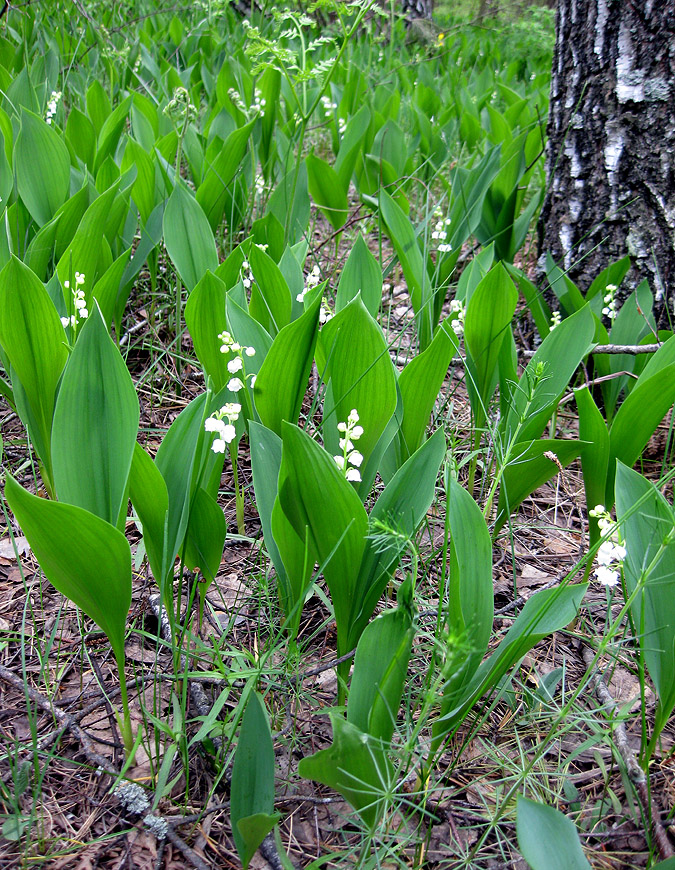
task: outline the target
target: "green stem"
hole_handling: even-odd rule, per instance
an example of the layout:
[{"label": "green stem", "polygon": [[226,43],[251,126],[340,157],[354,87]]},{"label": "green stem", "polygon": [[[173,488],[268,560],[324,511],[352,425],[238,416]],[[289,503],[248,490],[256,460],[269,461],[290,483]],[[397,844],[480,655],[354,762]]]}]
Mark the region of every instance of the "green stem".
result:
[{"label": "green stem", "polygon": [[125,662],[123,657],[122,660],[117,660],[120,679],[120,687],[123,716],[120,725],[127,760],[133,763],[131,756],[134,748],[134,742],[132,730],[125,669]]},{"label": "green stem", "polygon": [[236,518],[238,534],[245,535],[244,514],[244,494],[243,487],[240,488],[238,471],[237,458],[237,445],[229,444],[229,450],[233,473],[235,494]]}]

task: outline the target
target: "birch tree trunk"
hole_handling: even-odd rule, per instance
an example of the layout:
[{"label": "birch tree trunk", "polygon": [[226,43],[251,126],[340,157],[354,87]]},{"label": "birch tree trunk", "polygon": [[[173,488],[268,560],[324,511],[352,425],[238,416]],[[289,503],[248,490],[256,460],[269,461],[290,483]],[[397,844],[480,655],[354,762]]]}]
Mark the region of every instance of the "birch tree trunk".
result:
[{"label": "birch tree trunk", "polygon": [[584,291],[599,272],[611,262],[629,253],[633,264],[624,287],[630,290],[646,277],[655,296],[661,326],[666,324],[665,304],[672,305],[675,294],[675,0],[558,0],[556,40],[553,62],[547,150],[547,191],[539,223],[540,252],[550,252],[556,261]]}]

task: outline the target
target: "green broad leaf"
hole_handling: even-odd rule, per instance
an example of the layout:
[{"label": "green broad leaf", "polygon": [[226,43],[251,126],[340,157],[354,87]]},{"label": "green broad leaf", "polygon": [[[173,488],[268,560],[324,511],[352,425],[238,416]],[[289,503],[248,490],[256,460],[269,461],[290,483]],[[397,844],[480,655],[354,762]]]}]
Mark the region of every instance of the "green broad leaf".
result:
[{"label": "green broad leaf", "polygon": [[233,835],[239,856],[245,870],[259,845],[279,819],[278,814],[273,815],[274,805],[274,750],[268,718],[262,697],[256,692],[251,692],[244,712],[232,770],[230,810]]},{"label": "green broad leaf", "polygon": [[661,370],[675,363],[675,335],[671,335],[663,344],[655,354],[651,355],[641,373],[639,380],[646,380],[656,374]]},{"label": "green broad leaf", "polygon": [[[595,319],[589,306],[585,306],[566,319],[546,336],[530,361],[518,385],[513,391],[510,402],[511,410],[504,425],[504,431],[508,440],[517,435],[519,442],[539,438],[581,361],[592,347],[595,328]],[[538,376],[537,371],[543,371],[543,375]]]},{"label": "green broad leaf", "polygon": [[507,671],[541,640],[548,635],[569,625],[577,614],[588,585],[584,583],[541,590],[530,597],[496,649],[480,666],[468,685],[457,695],[444,693],[440,716],[433,726],[434,743],[437,747],[456,724],[462,721],[466,714],[481,696],[495,687]]},{"label": "green broad leaf", "polygon": [[[96,177],[96,189],[101,193],[113,185],[116,181],[120,180],[120,169],[112,158],[109,155],[103,162],[98,170]],[[137,169],[134,167],[131,171],[135,173]]]},{"label": "green broad leaf", "polygon": [[[101,249],[108,217],[117,192],[116,185],[97,197],[87,209],[80,222],[71,242],[60,258],[56,269],[64,294],[67,314],[75,313],[72,291],[76,289],[74,277],[76,272],[80,272],[86,279],[81,288],[85,291],[85,299],[89,308],[92,296],[92,291],[101,258]],[[69,290],[65,288],[66,280],[71,285]]]},{"label": "green broad leaf", "polygon": [[492,544],[489,532],[481,510],[472,497],[457,481],[448,475],[446,480],[448,520],[450,535],[448,627],[451,635],[461,639],[467,653],[459,660],[451,659],[456,673],[450,676],[450,682],[445,691],[446,695],[458,690],[471,679],[486,652],[492,630],[494,607],[492,565]]},{"label": "green broad leaf", "polygon": [[244,854],[240,854],[244,870],[249,866],[250,861],[264,839],[275,827],[281,818],[281,813],[268,814],[264,813],[257,813],[238,820],[237,828],[243,842]]},{"label": "green broad leaf", "polygon": [[336,713],[330,713],[330,718],[333,731],[333,742],[330,748],[318,752],[301,760],[298,767],[300,776],[326,785],[341,794],[357,812],[370,831],[374,830],[386,807],[386,797],[392,782],[393,770],[380,741],[368,735]]},{"label": "green broad leaf", "polygon": [[204,212],[194,197],[190,194],[182,181],[178,181],[167,203],[163,221],[163,230],[166,249],[176,269],[190,293],[208,270],[214,272],[218,265],[218,258],[213,233]]},{"label": "green broad leaf", "polygon": [[[630,257],[627,256],[612,263],[597,275],[586,292],[586,300],[589,301],[600,292],[605,293],[608,284],[620,285],[628,272],[631,264]],[[647,314],[647,310],[643,309],[644,313]]]},{"label": "green broad leaf", "polygon": [[56,236],[55,257],[58,261],[72,241],[79,225],[90,203],[90,187],[85,183],[80,190],[68,199],[61,207],[55,216],[58,220],[58,232]]},{"label": "green broad leaf", "polygon": [[47,277],[47,271],[52,261],[61,215],[57,214],[37,232],[31,241],[26,251],[24,262],[36,275],[43,282]]},{"label": "green broad leaf", "polygon": [[382,296],[383,275],[379,263],[369,250],[360,233],[353,246],[341,275],[337,290],[336,303],[336,314],[349,304],[360,292],[362,301],[372,317],[376,319],[379,312]]},{"label": "green broad leaf", "polygon": [[140,272],[146,261],[150,263],[152,253],[157,247],[162,238],[162,224],[164,208],[163,202],[156,206],[146,224],[142,229],[140,241],[128,263],[122,278],[121,285],[115,305],[114,316],[116,334],[120,337],[122,319],[127,301],[133,287],[133,281]]},{"label": "green broad leaf", "polygon": [[514,384],[518,383],[518,351],[513,334],[513,327],[509,326],[507,333],[502,345],[498,362],[500,411],[501,419],[507,418],[511,408],[511,394]]},{"label": "green broad leaf", "polygon": [[341,139],[339,151],[335,163],[335,172],[337,173],[341,189],[347,194],[363,140],[369,126],[371,117],[371,111],[368,105],[362,105],[359,109],[349,120],[344,133]]},{"label": "green broad leaf", "polygon": [[260,323],[250,316],[248,312],[238,304],[235,298],[236,287],[228,293],[226,309],[229,330],[239,344],[243,346],[255,347],[255,357],[247,358],[247,373],[254,373],[258,371],[271,347],[273,339]]},{"label": "green broad leaf", "polygon": [[206,588],[215,578],[221,562],[226,534],[226,522],[224,512],[217,502],[203,487],[199,487],[192,502],[191,510],[186,533],[186,547],[184,561],[190,570],[198,569],[205,581],[200,584],[200,593],[206,592]]},{"label": "green broad leaf", "polygon": [[549,335],[551,323],[551,311],[545,299],[542,291],[519,269],[510,264],[505,264],[508,271],[526,302],[533,318],[539,334],[542,339]]},{"label": "green broad leaf", "polygon": [[476,426],[481,428],[498,379],[497,365],[501,349],[514,313],[518,296],[517,291],[504,266],[499,261],[478,284],[467,305],[465,319],[465,340],[468,373],[467,384]]},{"label": "green broad leaf", "polygon": [[52,452],[54,483],[59,500],[82,507],[115,527],[126,514],[127,483],[137,436],[140,413],[138,400],[130,374],[103,321],[100,310],[96,307],[85,322],[64,372],[55,408],[52,432]]},{"label": "green broad leaf", "polygon": [[[488,150],[484,157],[471,169],[458,167],[450,173],[449,182],[444,181],[451,199],[450,215],[451,221],[450,226],[451,234],[449,240],[453,250],[459,249],[471,234],[477,229],[480,222],[483,204],[487,190],[500,171],[500,147],[496,146]],[[471,117],[468,112],[464,114],[467,119]]]},{"label": "green broad leaf", "polygon": [[296,170],[295,166],[283,177],[272,194],[268,203],[268,211],[272,212],[285,229],[285,236],[288,244],[294,244],[302,240],[308,227],[310,215],[310,203],[306,165],[303,160]]},{"label": "green broad leaf", "polygon": [[285,421],[282,425],[283,452],[279,480],[279,498],[281,508],[301,541],[305,541],[308,529],[310,544],[317,555],[331,594],[337,625],[337,647],[339,656],[350,650],[346,643],[350,625],[350,618],[368,525],[367,515],[355,490],[347,481],[332,457],[304,432]]},{"label": "green broad leaf", "polygon": [[657,732],[668,720],[675,706],[675,534],[675,515],[672,508],[654,485],[640,474],[619,461],[616,470],[616,509],[625,542],[624,576],[627,594],[631,595],[641,583],[642,591],[631,606],[641,649],[659,700],[655,728]]},{"label": "green broad leaf", "polygon": [[97,146],[93,172],[95,176],[106,159],[113,156],[119,142],[122,131],[126,125],[128,116],[135,96],[130,94],[106,117],[98,133]]},{"label": "green broad leaf", "polygon": [[324,406],[324,437],[327,449],[335,455],[339,452],[337,423],[346,421],[352,408],[357,410],[364,431],[357,445],[365,466],[395,410],[397,402],[395,371],[381,327],[370,315],[359,296],[324,325],[321,334],[322,347],[327,361],[324,377],[330,380],[333,403],[329,410]]},{"label": "green broad leaf", "polygon": [[47,223],[67,199],[70,187],[70,156],[67,148],[59,134],[39,116],[22,107],[21,114],[21,127],[14,148],[14,168],[16,175],[18,193],[31,216],[40,227]]},{"label": "green broad leaf", "polygon": [[[587,386],[583,386],[574,391],[579,420],[579,439],[587,443],[581,452],[581,460],[587,508],[591,509],[598,504],[604,504],[609,466],[610,441],[606,423]],[[600,534],[596,518],[589,515],[589,547],[593,547],[599,540]]]},{"label": "green broad leaf", "polygon": [[366,627],[359,641],[354,658],[354,670],[348,697],[347,720],[368,735],[387,745],[391,740],[406,679],[414,632],[410,613],[402,607],[382,613]]},{"label": "green broad leaf", "polygon": [[86,106],[87,114],[93,125],[97,136],[97,138],[103,125],[112,112],[112,106],[105,90],[99,81],[95,79],[87,90],[86,97]]},{"label": "green broad leaf", "polygon": [[222,343],[218,336],[224,331],[228,330],[226,311],[227,291],[225,284],[208,270],[197,284],[187,300],[184,311],[185,320],[192,339],[195,352],[207,375],[211,377],[215,391],[219,392],[228,382],[232,376],[228,370],[227,365],[231,358],[231,354],[224,354],[219,351]]},{"label": "green broad leaf", "polygon": [[396,463],[398,467],[410,457],[422,443],[438,395],[445,378],[454,353],[458,351],[459,343],[450,323],[447,319],[441,326],[427,349],[413,358],[399,375],[398,381],[403,403],[403,418],[396,441]]},{"label": "green broad leaf", "polygon": [[276,263],[263,251],[256,245],[252,245],[249,256],[250,265],[255,281],[251,288],[251,298],[249,309],[251,316],[259,322],[270,335],[274,336],[291,321],[292,302],[289,288],[284,277]]},{"label": "green broad leaf", "polygon": [[275,568],[281,607],[288,621],[286,627],[289,636],[294,639],[297,634],[303,603],[311,580],[316,558],[309,546],[309,541],[300,539],[281,508],[277,493],[282,454],[282,441],[276,434],[258,423],[251,421],[249,425],[249,437],[251,448],[251,462],[256,504],[261,522],[266,549]]},{"label": "green broad leaf", "polygon": [[57,387],[68,356],[65,344],[65,334],[56,309],[44,286],[30,269],[13,256],[0,274],[0,343],[13,371],[12,380],[20,383],[33,424],[29,428],[30,437],[51,481],[51,431]]},{"label": "green broad leaf", "polygon": [[[251,233],[253,242],[257,245],[261,246],[262,250],[266,251],[273,261],[281,266],[280,260],[285,250],[291,251],[291,248],[285,246],[284,237],[284,228],[272,212],[267,212],[264,217],[257,219],[251,226]],[[302,290],[302,286],[296,291],[296,295]]]},{"label": "green broad leaf", "polygon": [[629,467],[636,462],[649,440],[675,400],[675,363],[656,371],[653,375],[646,367],[632,391],[620,407],[609,430],[609,452],[608,467],[609,471],[604,503],[607,508],[614,503],[614,477],[612,473],[617,459]]},{"label": "green broad leaf", "polygon": [[155,463],[140,445],[136,443],[129,478],[130,498],[143,527],[143,541],[152,573],[158,585],[166,575],[169,569],[167,547],[169,499],[166,483]]},{"label": "green broad leaf", "polygon": [[155,165],[145,149],[133,139],[127,137],[122,164],[123,172],[132,166],[136,166],[137,174],[136,179],[132,186],[132,198],[139,212],[142,225],[146,224],[155,206],[156,191],[155,186]]},{"label": "green broad leaf", "polygon": [[65,129],[65,140],[72,153],[84,163],[89,169],[93,170],[96,147],[96,134],[90,119],[74,105],[70,109]]},{"label": "green broad leaf", "polygon": [[399,260],[409,290],[411,301],[416,318],[420,350],[425,350],[432,338],[434,330],[433,315],[433,293],[427,269],[412,225],[399,206],[386,191],[380,190],[379,195],[380,210],[389,235]]},{"label": "green broad leaf", "polygon": [[[175,557],[182,545],[186,531],[193,497],[205,456],[210,446],[205,437],[204,424],[207,394],[204,393],[192,401],[179,415],[174,421],[164,437],[156,456],[155,463],[166,484],[168,496],[168,516],[164,550],[165,556],[164,563],[169,572],[172,568]],[[163,578],[157,578],[159,583],[163,583]]]},{"label": "green broad leaf", "polygon": [[[380,522],[394,528],[401,534],[412,538],[427,514],[434,498],[436,481],[446,450],[446,445],[444,433],[440,428],[404,463],[391,479],[378,499],[370,515],[371,525]],[[349,618],[350,629],[347,650],[355,646],[372,615],[383,592],[401,558],[401,542],[394,537],[385,548],[368,537],[359,570]]]},{"label": "green broad leaf", "polygon": [[520,852],[533,870],[591,870],[591,866],[583,853],[576,827],[571,819],[555,808],[519,795],[517,801],[517,838]]},{"label": "green broad leaf", "polygon": [[473,294],[480,283],[489,272],[494,264],[495,259],[494,250],[494,244],[491,243],[472,258],[461,274],[458,282],[455,298],[463,302],[467,306]]},{"label": "green broad leaf", "polygon": [[275,142],[274,138],[275,124],[280,103],[281,71],[269,66],[258,79],[258,84],[263,97],[266,102],[265,110],[261,119],[261,138],[258,150],[262,167],[266,177],[274,169],[275,155]]},{"label": "green broad leaf", "polygon": [[586,446],[585,442],[575,440],[543,439],[544,440],[518,442],[511,447],[511,459],[503,472],[498,503],[497,516],[493,533],[493,538],[506,522],[510,514],[514,513],[523,500],[559,472],[558,464],[548,454],[555,456],[564,468],[579,457]]},{"label": "green broad leaf", "polygon": [[98,304],[107,328],[110,329],[114,315],[116,301],[121,287],[124,274],[132,252],[130,247],[120,255],[108,268],[95,284],[91,294]]},{"label": "green broad leaf", "polygon": [[311,153],[305,159],[308,176],[308,183],[309,191],[314,201],[336,232],[346,223],[349,212],[349,207],[347,197],[336,171],[327,162]]},{"label": "green broad leaf", "polygon": [[321,298],[317,298],[301,317],[284,327],[277,335],[268,351],[257,375],[254,390],[255,406],[261,421],[266,427],[281,436],[282,421],[297,423],[313,361],[318,329]]},{"label": "green broad leaf", "polygon": [[310,539],[309,530],[306,528],[304,538],[300,538],[285,514],[278,497],[274,501],[271,516],[271,531],[281,562],[281,570],[277,570],[278,592],[282,610],[286,618],[285,629],[291,641],[296,638],[299,629],[303,606],[314,577],[314,567],[317,561],[317,557]]},{"label": "green broad leaf", "polygon": [[207,164],[202,182],[197,189],[196,198],[208,220],[211,229],[215,233],[222,220],[228,196],[228,189],[246,153],[255,120],[242,127],[231,132],[227,137],[222,147],[217,153],[213,161]]},{"label": "green broad leaf", "polygon": [[292,305],[291,320],[297,319],[304,311],[304,297],[302,302],[298,301],[298,295],[302,293],[305,285],[302,264],[292,247],[288,246],[283,251],[279,261],[279,268],[289,288],[292,301]]},{"label": "green broad leaf", "polygon": [[546,273],[550,288],[558,299],[565,315],[570,315],[584,307],[586,301],[576,285],[555,263],[550,253],[546,256]]},{"label": "green broad leaf", "polygon": [[107,634],[120,669],[124,661],[124,640],[126,620],[131,601],[131,551],[125,536],[113,526],[82,508],[40,498],[25,491],[8,473],[4,487],[7,500],[43,571],[54,587],[88,615]]},{"label": "green broad leaf", "polygon": [[[272,524],[273,509],[277,500],[279,471],[281,466],[282,450],[281,438],[269,429],[253,420],[249,422],[249,436],[252,473],[256,505],[263,530],[263,539],[268,553],[277,574],[278,582],[283,589],[287,590],[288,580],[277,542],[278,536],[273,535]],[[285,606],[283,611],[287,613]]]}]

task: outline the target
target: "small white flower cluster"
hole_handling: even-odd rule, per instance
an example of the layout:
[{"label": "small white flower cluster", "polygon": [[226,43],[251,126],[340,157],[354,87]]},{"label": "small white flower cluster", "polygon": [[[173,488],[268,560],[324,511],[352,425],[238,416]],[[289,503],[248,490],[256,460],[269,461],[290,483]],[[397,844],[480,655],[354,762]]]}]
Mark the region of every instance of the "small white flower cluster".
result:
[{"label": "small white flower cluster", "polygon": [[432,240],[442,242],[438,246],[438,251],[442,253],[450,252],[452,250],[452,246],[444,241],[447,239],[447,227],[451,224],[451,219],[449,218],[442,219],[440,211],[438,209],[434,212],[435,216],[440,218],[435,224],[431,236]]},{"label": "small white flower cluster", "polygon": [[62,91],[52,91],[50,98],[47,104],[45,120],[47,124],[51,125],[52,120],[56,113],[58,104],[62,96]]},{"label": "small white flower cluster", "polygon": [[458,315],[453,319],[451,324],[454,331],[458,338],[462,336],[464,332],[464,324],[466,311],[464,303],[458,299],[453,299],[450,304],[450,310],[452,314]]},{"label": "small white flower cluster", "polygon": [[262,113],[266,105],[266,100],[259,89],[255,88],[254,91],[254,98],[253,102],[251,106],[251,113],[257,115]]},{"label": "small white flower cluster", "polygon": [[603,535],[609,538],[601,543],[596,554],[596,562],[598,567],[593,571],[599,583],[608,587],[613,587],[618,584],[623,562],[626,556],[626,548],[620,544],[618,525],[612,520],[610,515],[603,505],[598,505],[589,512],[590,516],[595,517],[599,528]]},{"label": "small white flower cluster", "polygon": [[228,95],[233,104],[244,113],[246,113],[246,106],[244,101],[238,91],[234,88],[230,88],[228,91]]},{"label": "small white flower cluster", "polygon": [[258,195],[262,195],[265,191],[265,180],[263,174],[256,174],[255,178],[254,183],[255,190]]},{"label": "small white flower cluster", "polygon": [[617,309],[616,294],[618,287],[614,284],[608,284],[606,287],[606,292],[604,296],[605,307],[602,310],[602,314],[606,316],[611,320],[615,319],[618,313]]},{"label": "small white flower cluster", "polygon": [[246,289],[250,289],[254,278],[249,262],[245,259],[242,264],[241,278],[243,285]]},{"label": "small white flower cluster", "polygon": [[226,445],[231,443],[236,436],[236,430],[234,424],[238,418],[241,411],[241,405],[238,403],[227,403],[205,421],[205,431],[211,433],[217,433],[218,437],[214,439],[211,448],[214,453],[224,453]]},{"label": "small white flower cluster", "polygon": [[347,123],[342,117],[338,117],[338,131],[341,137],[345,132],[347,127]]},{"label": "small white flower cluster", "polygon": [[551,324],[549,328],[549,332],[553,331],[557,327],[561,324],[561,312],[558,310],[553,310],[551,318]]},{"label": "small white flower cluster", "polygon": [[296,296],[296,300],[301,303],[304,302],[305,296],[320,283],[321,280],[319,267],[315,265],[310,273],[305,279],[305,285],[303,290]]},{"label": "small white flower cluster", "polygon": [[[245,372],[244,360],[244,356],[250,358],[254,356],[256,352],[254,347],[250,346],[243,346],[234,340],[233,336],[227,331],[223,331],[217,336],[221,342],[220,352],[224,354],[232,353],[236,355],[228,361],[227,366],[228,372],[234,376],[240,371],[245,379],[249,376],[251,388],[255,383],[255,375],[247,376]],[[230,379],[227,386],[230,391],[236,393],[241,391],[244,387],[246,381],[237,376]]]},{"label": "small white flower cluster", "polygon": [[333,111],[337,109],[337,103],[331,101],[330,97],[325,95],[321,97],[321,102],[324,112],[325,117],[328,118],[332,117]]},{"label": "small white flower cluster", "polygon": [[248,110],[242,97],[235,88],[230,88],[227,93],[233,104],[242,112],[248,116],[256,116],[262,113],[266,105],[266,101],[259,89],[255,88],[251,107]]},{"label": "small white flower cluster", "polygon": [[[73,303],[76,310],[76,315],[74,314],[69,317],[61,317],[61,321],[64,328],[71,326],[75,326],[79,320],[83,320],[87,318],[89,313],[86,304],[85,294],[84,290],[78,288],[85,283],[85,275],[75,271],[75,287],[72,291],[73,297]],[[64,286],[66,289],[70,289],[70,281],[65,279]]]},{"label": "small white flower cluster", "polygon": [[339,468],[343,471],[346,479],[351,482],[360,482],[362,478],[359,469],[363,461],[363,455],[356,449],[354,444],[363,434],[363,427],[359,425],[359,416],[356,409],[352,409],[348,416],[347,422],[339,422],[336,427],[342,435],[339,441],[339,445],[343,452],[342,455],[335,455],[334,459]]},{"label": "small white flower cluster", "polygon": [[332,310],[330,308],[325,297],[322,298],[321,307],[319,313],[319,323],[323,325],[331,319],[332,319],[334,315]]}]

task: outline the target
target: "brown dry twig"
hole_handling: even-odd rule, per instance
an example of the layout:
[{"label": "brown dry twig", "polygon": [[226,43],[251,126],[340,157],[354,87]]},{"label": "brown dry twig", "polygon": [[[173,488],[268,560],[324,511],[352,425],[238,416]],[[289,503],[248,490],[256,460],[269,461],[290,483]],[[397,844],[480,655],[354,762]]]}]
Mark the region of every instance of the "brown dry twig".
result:
[{"label": "brown dry twig", "polygon": [[[652,830],[662,860],[675,855],[675,851],[663,826],[659,811],[650,794],[646,774],[640,766],[628,741],[625,725],[622,720],[613,719],[612,724],[616,746],[625,765],[629,778],[634,785],[645,817],[651,820]],[[588,645],[582,644],[582,657],[587,668],[592,668],[591,679],[596,695],[611,718],[617,709],[616,702],[609,690],[601,672],[593,666],[594,654]]]}]

